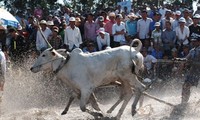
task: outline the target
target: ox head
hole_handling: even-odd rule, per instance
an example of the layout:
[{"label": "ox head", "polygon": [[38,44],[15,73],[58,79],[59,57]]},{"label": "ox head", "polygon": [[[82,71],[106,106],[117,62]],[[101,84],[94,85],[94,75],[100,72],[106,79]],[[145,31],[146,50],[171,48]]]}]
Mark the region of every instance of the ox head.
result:
[{"label": "ox head", "polygon": [[43,70],[44,71],[53,71],[58,68],[59,64],[60,64],[61,60],[65,59],[64,57],[57,52],[52,48],[48,48],[50,49],[47,49],[40,54],[40,55],[36,60],[34,64],[31,68],[30,70],[35,73]]}]

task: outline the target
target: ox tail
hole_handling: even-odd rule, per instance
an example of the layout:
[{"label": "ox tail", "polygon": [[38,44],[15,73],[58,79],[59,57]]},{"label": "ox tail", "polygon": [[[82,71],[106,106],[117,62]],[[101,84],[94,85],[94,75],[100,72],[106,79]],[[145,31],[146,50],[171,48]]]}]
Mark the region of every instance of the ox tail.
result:
[{"label": "ox tail", "polygon": [[136,39],[132,40],[132,41],[130,45],[130,52],[134,43],[137,43],[137,45],[138,46],[134,47],[137,52],[139,52],[142,47],[142,43],[139,39]]},{"label": "ox tail", "polygon": [[[137,46],[136,47],[134,46],[135,51],[139,52],[142,47],[142,43],[139,39],[136,39],[132,40],[132,41],[130,45],[130,58],[132,56],[131,52],[132,54],[132,47],[134,43],[137,43]],[[135,74],[136,74],[136,71],[138,71],[136,66],[136,62],[131,58],[132,64],[133,62],[132,69],[132,73]]]}]

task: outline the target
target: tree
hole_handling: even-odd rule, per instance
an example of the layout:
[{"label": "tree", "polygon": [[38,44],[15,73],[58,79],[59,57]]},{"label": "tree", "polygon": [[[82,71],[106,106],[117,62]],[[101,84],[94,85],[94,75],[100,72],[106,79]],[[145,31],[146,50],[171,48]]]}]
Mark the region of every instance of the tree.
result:
[{"label": "tree", "polygon": [[54,3],[58,1],[56,0],[0,0],[0,2],[3,2],[4,3],[4,7],[7,9],[9,10],[7,11],[24,11],[28,5],[32,10],[38,5],[39,5],[45,10],[49,9],[50,5],[51,6],[57,5]]}]

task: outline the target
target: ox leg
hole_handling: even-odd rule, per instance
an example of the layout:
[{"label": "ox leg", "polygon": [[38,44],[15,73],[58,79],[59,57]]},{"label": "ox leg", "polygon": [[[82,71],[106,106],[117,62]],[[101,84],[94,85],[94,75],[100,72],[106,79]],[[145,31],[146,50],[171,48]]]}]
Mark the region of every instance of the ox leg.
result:
[{"label": "ox leg", "polygon": [[[81,92],[80,105],[80,109],[84,112],[86,112],[90,114],[95,117],[96,120],[98,117],[102,117],[104,116],[100,113],[91,111],[91,110],[86,109],[86,105],[88,102],[90,98],[90,102],[93,101],[91,104],[95,105],[96,103],[97,106],[94,107],[97,107],[98,106],[98,105],[95,98],[93,94],[92,96],[93,89],[88,89],[90,90],[82,90]],[[99,107],[96,109],[101,109]]]},{"label": "ox leg", "polygon": [[69,101],[63,112],[62,111],[61,115],[65,115],[68,111],[71,104],[75,98],[73,95],[71,97],[70,95]]},{"label": "ox leg", "polygon": [[118,100],[107,112],[108,113],[112,113],[112,112],[124,99],[124,94],[125,94],[123,89],[125,88],[123,88],[124,86],[125,85],[121,84],[122,88],[121,86],[121,90],[120,93],[121,91],[120,96]]},{"label": "ox leg", "polygon": [[81,108],[82,112],[86,112],[86,105],[88,102],[91,95],[93,91],[92,89],[87,89],[89,90],[83,89],[85,90],[81,90],[80,104],[80,110]]},{"label": "ox leg", "polygon": [[125,94],[124,99],[124,101],[116,117],[117,120],[120,120],[121,116],[123,113],[123,112],[126,107],[132,96],[132,91],[130,86],[129,85],[125,85],[123,89]]},{"label": "ox leg", "polygon": [[136,113],[136,106],[142,94],[142,93],[140,89],[136,89],[135,92],[135,97],[134,101],[132,105],[132,115],[133,117]]},{"label": "ox leg", "polygon": [[90,97],[90,102],[93,108],[98,111],[101,111],[101,109],[100,109],[96,100],[96,97],[93,92]]}]

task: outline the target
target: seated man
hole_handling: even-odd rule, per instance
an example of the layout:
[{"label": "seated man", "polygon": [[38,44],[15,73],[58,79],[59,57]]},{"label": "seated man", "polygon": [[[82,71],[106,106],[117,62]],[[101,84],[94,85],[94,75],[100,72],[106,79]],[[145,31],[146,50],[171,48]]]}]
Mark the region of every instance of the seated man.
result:
[{"label": "seated man", "polygon": [[147,76],[148,77],[151,79],[155,77],[154,74],[156,64],[157,60],[154,56],[148,54],[146,47],[145,49],[144,47],[141,51],[141,52],[144,57],[144,66],[145,70],[144,68],[144,73],[143,73],[146,79]]}]

